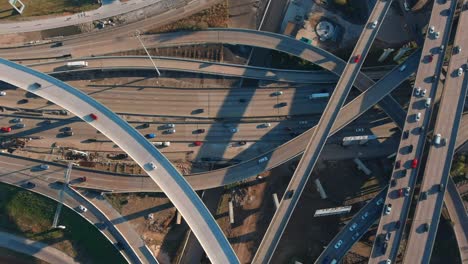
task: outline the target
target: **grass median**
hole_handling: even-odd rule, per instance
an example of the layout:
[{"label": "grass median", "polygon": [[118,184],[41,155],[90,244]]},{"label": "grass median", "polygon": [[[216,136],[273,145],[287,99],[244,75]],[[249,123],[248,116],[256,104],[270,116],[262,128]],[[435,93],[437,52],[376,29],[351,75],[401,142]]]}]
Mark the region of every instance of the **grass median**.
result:
[{"label": "grass median", "polygon": [[125,263],[125,261],[114,246],[92,225],[81,217],[75,212],[65,207],[63,207],[59,220],[59,224],[66,226],[65,230],[50,229],[57,204],[56,202],[43,196],[15,187],[0,183],[0,229],[4,231],[26,237],[30,239],[43,242],[52,246],[81,262],[88,263]]}]

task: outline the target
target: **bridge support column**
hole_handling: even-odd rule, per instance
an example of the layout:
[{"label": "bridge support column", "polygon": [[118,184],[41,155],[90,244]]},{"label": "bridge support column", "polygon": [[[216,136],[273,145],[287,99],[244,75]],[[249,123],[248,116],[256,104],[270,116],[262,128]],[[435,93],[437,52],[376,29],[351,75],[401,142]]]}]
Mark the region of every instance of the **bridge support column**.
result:
[{"label": "bridge support column", "polygon": [[230,224],[234,224],[234,216],[233,205],[232,201],[229,201],[229,212]]},{"label": "bridge support column", "polygon": [[315,182],[314,180],[317,190],[319,193],[322,199],[326,199],[327,197],[327,196],[324,189],[319,180],[320,179],[315,179]]},{"label": "bridge support column", "polygon": [[364,164],[364,163],[361,162],[359,158],[354,158],[353,160],[356,164],[358,169],[362,171],[368,176],[370,176],[372,173],[372,171],[367,168]]},{"label": "bridge support column", "polygon": [[273,193],[273,195],[272,195],[275,207],[275,210],[277,210],[279,206],[279,201],[277,195],[277,193]]},{"label": "bridge support column", "polygon": [[403,47],[401,48],[400,48],[396,55],[393,58],[394,61],[397,61],[409,50],[411,49],[407,47]]},{"label": "bridge support column", "polygon": [[379,58],[378,61],[381,62],[385,60],[394,50],[395,49],[389,48],[386,49],[385,48],[382,54]]}]

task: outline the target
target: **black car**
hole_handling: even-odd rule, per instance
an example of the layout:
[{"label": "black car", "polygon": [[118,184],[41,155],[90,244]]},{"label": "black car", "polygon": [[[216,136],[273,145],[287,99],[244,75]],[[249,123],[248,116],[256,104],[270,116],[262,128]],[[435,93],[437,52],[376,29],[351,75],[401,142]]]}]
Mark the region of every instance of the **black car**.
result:
[{"label": "black car", "polygon": [[68,137],[69,136],[73,136],[74,134],[74,132],[72,131],[66,131],[63,133],[65,134],[63,135]]},{"label": "black car", "polygon": [[414,147],[415,146],[411,145],[409,146],[408,147],[408,153],[412,153],[414,148]]},{"label": "black car", "polygon": [[291,199],[294,193],[294,190],[289,190],[286,194],[286,199]]},{"label": "black car", "polygon": [[403,139],[407,139],[409,136],[409,130],[405,130],[407,131],[404,131],[403,135]]},{"label": "black car", "polygon": [[196,133],[198,134],[205,133],[206,130],[204,129],[199,129],[195,130],[195,134]]},{"label": "black car", "polygon": [[287,102],[280,102],[282,103],[278,103],[277,106],[278,108],[285,107],[288,105]]},{"label": "black car", "polygon": [[199,114],[204,113],[204,109],[202,108],[198,108],[200,109],[196,109],[192,111],[192,114]]},{"label": "black car", "polygon": [[240,100],[239,98],[239,103],[245,103],[246,101],[246,99],[242,98]]},{"label": "black car", "polygon": [[33,183],[29,181],[25,183],[24,182],[23,187],[26,188],[30,189],[35,187],[36,185]]},{"label": "black car", "polygon": [[423,228],[424,232],[427,232],[428,231],[430,226],[429,223],[425,223],[424,225],[423,223]]},{"label": "black car", "polygon": [[427,192],[423,192],[422,191],[420,200],[426,200],[427,198]]},{"label": "black car", "polygon": [[117,155],[114,157],[117,159],[123,159],[128,158],[128,154],[124,153],[121,153]]},{"label": "black car", "polygon": [[51,46],[51,48],[54,48],[63,46],[63,42],[55,42],[57,43],[53,43]]},{"label": "black car", "polygon": [[27,99],[22,99],[18,101],[18,104],[25,104],[29,102],[29,100]]},{"label": "black car", "polygon": [[64,127],[63,131],[72,131],[72,128],[70,127]]},{"label": "black car", "polygon": [[407,169],[405,169],[401,171],[401,177],[403,177],[407,176]]},{"label": "black car", "polygon": [[397,184],[396,179],[392,179],[390,183],[391,184],[391,188],[392,187],[396,186],[396,182]]},{"label": "black car", "polygon": [[401,225],[401,221],[399,220],[395,222],[395,228],[398,229],[399,229]]},{"label": "black car", "polygon": [[146,123],[142,124],[142,127],[145,128],[149,128],[150,126],[150,124],[149,123]]}]

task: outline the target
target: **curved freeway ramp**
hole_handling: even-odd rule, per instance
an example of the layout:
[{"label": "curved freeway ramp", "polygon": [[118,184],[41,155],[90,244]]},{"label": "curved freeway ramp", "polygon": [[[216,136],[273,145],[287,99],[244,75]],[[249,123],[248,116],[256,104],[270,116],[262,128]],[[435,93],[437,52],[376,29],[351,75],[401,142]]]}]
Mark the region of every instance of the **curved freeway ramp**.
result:
[{"label": "curved freeway ramp", "polygon": [[[199,197],[171,163],[147,140],[131,126],[107,108],[85,94],[62,82],[47,75],[0,58],[1,80],[26,90],[44,98],[70,111],[90,124],[114,142],[134,159],[161,188],[181,213],[205,250],[211,261],[215,263],[235,263],[239,262],[229,243],[214,219]],[[96,114],[98,119],[93,119],[91,114]]]}]

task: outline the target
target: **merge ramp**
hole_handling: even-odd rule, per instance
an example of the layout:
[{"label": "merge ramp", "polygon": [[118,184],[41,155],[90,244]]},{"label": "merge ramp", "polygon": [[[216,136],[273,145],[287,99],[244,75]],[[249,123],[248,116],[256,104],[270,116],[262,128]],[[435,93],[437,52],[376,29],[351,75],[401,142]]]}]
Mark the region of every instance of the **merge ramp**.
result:
[{"label": "merge ramp", "polygon": [[[161,188],[172,202],[178,209],[200,242],[211,261],[217,263],[240,263],[228,241],[212,216],[199,197],[171,163],[142,135],[117,115],[87,95],[64,83],[47,75],[0,58],[0,64],[1,80],[38,95],[66,109],[88,122],[115,143],[139,164],[147,173]],[[99,119],[92,120],[89,113],[96,113]],[[35,84],[41,84],[40,88]],[[151,164],[156,165],[153,169]]]},{"label": "merge ramp", "polygon": [[[432,103],[429,108],[424,107],[426,97],[434,98],[438,84],[438,78],[442,68],[445,50],[440,51],[441,45],[447,46],[452,21],[456,5],[457,0],[449,0],[444,3],[441,1],[434,1],[429,26],[434,26],[435,30],[440,36],[436,38],[435,34],[427,34],[422,51],[422,55],[416,76],[414,87],[419,87],[427,92],[426,96],[416,96],[416,92],[412,92],[407,116],[403,131],[409,131],[407,139],[401,139],[398,149],[396,159],[396,164],[401,164],[401,168],[395,166],[391,175],[391,179],[396,179],[397,183],[394,187],[390,186],[387,194],[385,204],[391,206],[391,210],[389,214],[383,214],[381,218],[377,232],[377,236],[384,235],[387,233],[392,233],[390,239],[386,242],[381,243],[374,242],[374,244],[370,258],[369,263],[381,263],[388,260],[395,261],[400,247],[400,242],[402,238],[411,205],[412,197],[420,165],[424,147],[426,140],[425,134],[430,120],[430,116],[433,105]],[[398,191],[407,187],[411,188],[408,196],[398,197]],[[401,222],[402,226],[398,230],[394,227],[397,221]],[[426,57],[431,53],[433,56],[433,61],[429,62]],[[418,160],[414,169],[412,164],[415,159]],[[419,112],[420,120],[415,119]],[[384,250],[385,243],[389,246]],[[409,151],[411,144],[413,149]],[[420,129],[424,126],[424,130]],[[433,76],[437,78],[432,79]]]},{"label": "merge ramp", "polygon": [[[453,47],[462,47],[461,51],[457,52],[452,49],[448,70],[446,76],[444,88],[435,125],[433,139],[436,134],[440,134],[442,138],[441,144],[436,144],[434,140],[429,152],[421,186],[420,193],[425,191],[428,195],[426,200],[419,199],[413,219],[405,254],[404,263],[429,263],[436,236],[446,188],[452,162],[458,130],[462,116],[468,85],[467,73],[465,72],[459,77],[457,73],[459,68],[464,69],[468,58],[468,53],[466,49],[468,42],[468,34],[464,34],[464,26],[468,24],[468,10],[462,9],[459,17],[458,26]],[[425,231],[423,226],[429,223],[429,229]],[[468,3],[468,0],[464,0],[463,4]]]},{"label": "merge ramp", "polygon": [[[299,199],[302,192],[329,134],[341,108],[359,73],[364,60],[376,36],[388,9],[390,8],[392,1],[377,1],[356,45],[351,57],[345,68],[317,126],[300,161],[283,198],[271,222],[252,262],[255,263],[268,263],[273,255],[275,249]],[[379,22],[376,28],[370,28],[369,25],[376,20]],[[353,62],[354,58],[358,55],[362,58]]]}]

